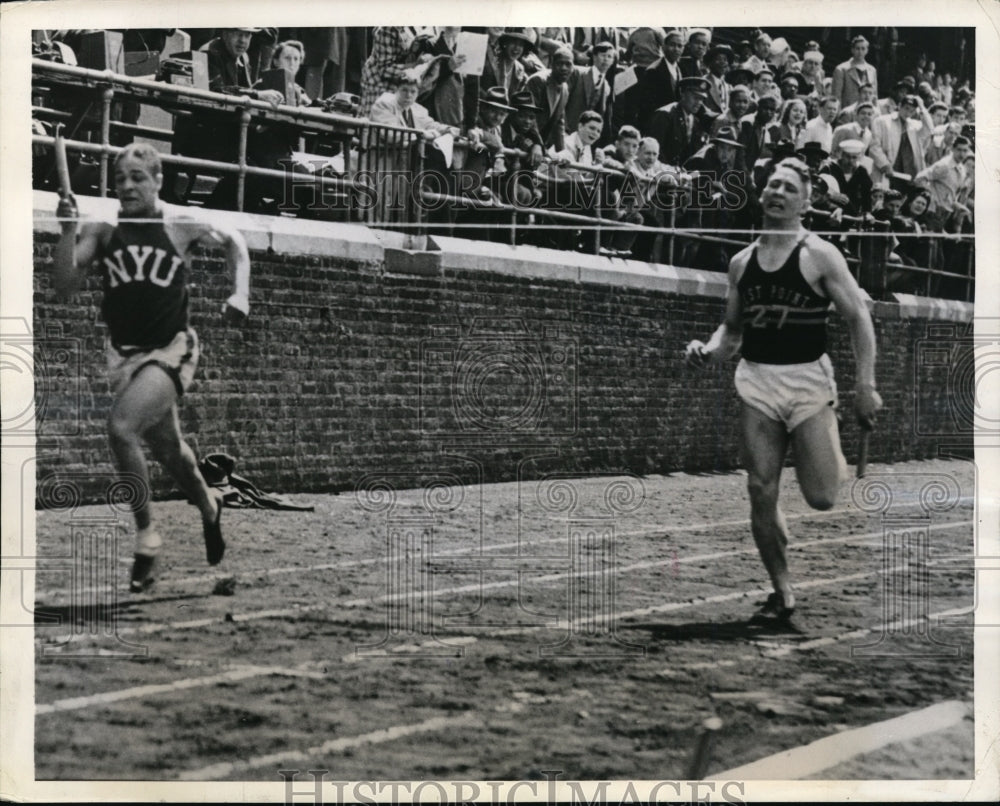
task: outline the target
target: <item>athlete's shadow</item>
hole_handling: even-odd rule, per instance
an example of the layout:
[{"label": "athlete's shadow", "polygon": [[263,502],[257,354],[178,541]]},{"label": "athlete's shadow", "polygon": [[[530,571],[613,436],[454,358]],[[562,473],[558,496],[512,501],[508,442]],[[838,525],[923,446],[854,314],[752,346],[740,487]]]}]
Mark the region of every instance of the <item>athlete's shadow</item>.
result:
[{"label": "athlete's shadow", "polygon": [[146,596],[125,599],[111,603],[99,603],[52,605],[37,604],[34,609],[34,624],[38,626],[56,626],[72,624],[79,625],[93,625],[114,623],[121,618],[140,613],[144,605],[167,602],[206,598],[207,594],[185,594],[153,598]]},{"label": "athlete's shadow", "polygon": [[653,641],[662,642],[683,642],[695,640],[722,642],[745,642],[768,636],[804,636],[803,632],[793,624],[772,619],[764,622],[754,622],[745,619],[726,622],[694,622],[678,624],[670,624],[659,622],[627,622],[619,624],[619,631],[632,630],[641,630],[648,633]]}]

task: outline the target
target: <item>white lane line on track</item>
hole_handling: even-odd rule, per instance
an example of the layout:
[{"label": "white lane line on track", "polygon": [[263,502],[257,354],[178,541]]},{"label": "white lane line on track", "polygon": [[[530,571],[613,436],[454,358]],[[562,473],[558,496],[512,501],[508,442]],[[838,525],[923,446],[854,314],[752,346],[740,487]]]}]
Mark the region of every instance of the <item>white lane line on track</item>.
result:
[{"label": "white lane line on track", "polygon": [[83,697],[70,698],[36,706],[36,716],[109,704],[125,700],[149,697],[161,694],[264,676],[286,676],[325,679],[324,673],[287,668],[273,667],[264,667],[245,665],[214,675],[197,678],[187,678],[164,684],[148,685],[100,693]]},{"label": "white lane line on track", "polygon": [[239,772],[272,765],[278,767],[297,762],[324,761],[324,757],[355,748],[394,741],[408,736],[466,727],[483,727],[482,719],[471,712],[455,717],[435,717],[416,724],[399,725],[357,736],[339,738],[302,750],[289,750],[233,762],[221,763],[182,773],[177,780],[184,781],[219,780]]},{"label": "white lane line on track", "polygon": [[[385,557],[356,560],[346,560],[309,566],[289,566],[237,574],[226,574],[220,573],[191,575],[170,581],[170,588],[175,589],[198,587],[223,579],[234,578],[238,581],[248,581],[262,575],[268,577],[299,573],[313,573],[385,564]],[[434,557],[439,558],[465,556],[482,552],[485,557],[490,552],[522,548],[529,545],[537,545],[567,541],[567,534],[562,534],[551,537],[528,537],[504,543],[469,546],[435,552]],[[742,527],[751,525],[749,519],[740,519],[699,524],[669,524],[620,533],[617,537],[638,537],[662,533],[668,535],[676,533],[707,531],[718,528]],[[852,513],[861,514],[856,508],[846,507],[827,511],[786,514],[786,521],[830,517]],[[107,586],[80,587],[76,595],[106,592]],[[121,558],[120,565],[131,566],[132,558]],[[63,591],[46,591],[39,594],[60,596]],[[39,601],[36,606],[43,606],[52,603]]]},{"label": "white lane line on track", "polygon": [[873,633],[900,630],[920,624],[927,621],[974,613],[974,607],[958,607],[932,613],[922,616],[916,616],[877,625],[871,628],[864,628],[834,636],[820,638],[798,644],[788,645],[764,651],[764,657],[775,658],[783,657],[795,651],[802,651],[839,643],[845,640],[865,637]]},{"label": "white lane line on track", "polygon": [[[341,601],[232,614],[232,622],[241,623],[273,618],[285,618],[323,610],[332,606],[343,608],[356,608],[405,601],[412,597],[412,592]],[[674,557],[614,567],[615,574],[677,564],[683,564],[757,553],[756,547],[679,558]],[[161,622],[129,627],[119,627],[115,633],[119,636],[152,634],[168,630],[198,629],[222,623],[218,616],[178,622]],[[516,579],[477,583],[455,587],[435,589],[425,594],[433,598],[519,586],[524,582],[519,573]],[[791,547],[797,549],[818,547],[873,539],[883,536],[883,531],[798,542]],[[571,577],[597,576],[605,573],[603,568],[583,573],[566,572],[535,577],[530,580],[531,584],[564,580]],[[634,613],[641,615],[688,607],[690,603],[680,602],[646,608]],[[953,529],[973,525],[972,520],[930,525],[926,528],[932,531]],[[43,639],[48,643],[65,644],[90,638],[84,634],[71,635]],[[739,598],[748,594],[738,592],[697,600],[704,603]],[[811,583],[803,583],[798,587],[805,587]]]},{"label": "white lane line on track", "polygon": [[797,780],[833,767],[865,753],[876,751],[886,746],[911,740],[927,734],[942,731],[960,723],[968,713],[968,706],[960,701],[946,701],[898,717],[829,736],[806,745],[787,750],[745,765],[707,776],[706,780]]}]

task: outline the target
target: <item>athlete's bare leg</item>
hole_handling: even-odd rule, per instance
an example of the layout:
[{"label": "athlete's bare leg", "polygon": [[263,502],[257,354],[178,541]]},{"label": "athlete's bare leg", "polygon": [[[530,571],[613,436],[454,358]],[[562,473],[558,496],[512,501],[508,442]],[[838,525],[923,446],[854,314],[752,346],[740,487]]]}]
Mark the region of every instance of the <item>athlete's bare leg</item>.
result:
[{"label": "athlete's bare leg", "polygon": [[779,481],[790,438],[783,423],[772,419],[743,403],[742,416],[742,439],[743,461],[748,473],[748,487],[751,503],[751,529],[762,560],[772,582],[775,591],[783,595],[785,607],[794,608],[794,596],[789,579],[786,554],[788,535],[786,521],[778,505]]},{"label": "athlete's bare leg", "polygon": [[219,504],[216,497],[212,494],[197,465],[197,457],[181,435],[177,406],[174,405],[161,420],[145,431],[144,436],[156,458],[167,470],[201,512],[203,521],[211,523],[216,520]]},{"label": "athlete's bare leg", "polygon": [[795,465],[798,482],[807,503],[816,510],[828,510],[834,506],[842,483],[848,477],[847,465],[841,449],[837,419],[833,408],[828,406],[795,428],[792,434],[795,456]]},{"label": "athlete's bare leg", "polygon": [[172,380],[162,369],[154,365],[148,365],[140,370],[115,400],[109,418],[109,441],[118,470],[139,476],[145,486],[146,495],[140,496],[141,503],[133,510],[137,526],[141,531],[149,528],[151,521],[149,498],[149,477],[147,461],[142,446],[142,434],[169,413],[176,403],[177,393]]},{"label": "athlete's bare leg", "polygon": [[[142,446],[143,437],[148,441],[156,457],[167,469],[200,510],[204,521],[214,522],[219,508],[198,469],[194,454],[180,436],[176,405],[177,393],[173,380],[161,367],[151,364],[141,369],[115,401],[109,421],[110,444],[119,470],[137,475],[148,486],[149,479],[147,462]],[[141,530],[146,529],[152,524],[148,496],[142,496],[144,503],[134,511],[137,527]]]}]

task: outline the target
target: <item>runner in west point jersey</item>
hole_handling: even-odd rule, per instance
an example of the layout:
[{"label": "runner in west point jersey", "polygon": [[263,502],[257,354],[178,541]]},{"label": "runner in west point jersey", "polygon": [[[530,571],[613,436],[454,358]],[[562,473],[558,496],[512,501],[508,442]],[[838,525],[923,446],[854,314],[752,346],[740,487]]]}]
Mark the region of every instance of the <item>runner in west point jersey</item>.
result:
[{"label": "runner in west point jersey", "polygon": [[860,424],[870,429],[882,402],[875,388],[875,334],[864,298],[840,251],[803,228],[800,217],[808,208],[812,189],[807,165],[796,159],[785,159],[778,164],[761,191],[764,235],[731,259],[725,320],[706,344],[696,340],[686,346],[687,361],[695,366],[726,361],[742,348],[742,358],[736,370],[735,385],[742,402],[742,450],[748,476],[752,533],[774,590],[753,620],[785,622],[796,608],[786,555],[788,528],[778,504],[780,475],[789,445],[794,446],[796,476],[807,503],[817,510],[831,509],[846,472],[835,411],[837,394],[832,365],[826,352],[827,318],[831,302],[843,318],[851,338],[857,365],[855,406]]},{"label": "runner in west point jersey", "polygon": [[194,453],[181,436],[177,404],[192,381],[199,354],[198,338],[188,321],[188,281],[191,248],[197,243],[222,247],[236,288],[223,307],[229,321],[241,321],[249,311],[249,255],[242,234],[211,220],[209,214],[165,204],[158,198],[163,179],[159,154],[147,144],[132,144],[119,153],[114,164],[114,185],[120,204],[118,221],[80,224],[75,199],[69,195],[60,200],[56,215],[62,220],[62,233],[55,252],[54,287],[63,298],[74,294],[93,265],[100,271],[103,283],[102,316],[108,327],[107,357],[110,381],[115,397],[108,423],[110,445],[118,471],[138,480],[133,510],[137,531],[130,590],[139,594],[153,583],[163,538],[153,522],[148,490],[148,468],[143,448],[144,441],[201,512],[207,560],[212,566],[221,562],[225,549],[220,523],[222,503],[202,478]]}]

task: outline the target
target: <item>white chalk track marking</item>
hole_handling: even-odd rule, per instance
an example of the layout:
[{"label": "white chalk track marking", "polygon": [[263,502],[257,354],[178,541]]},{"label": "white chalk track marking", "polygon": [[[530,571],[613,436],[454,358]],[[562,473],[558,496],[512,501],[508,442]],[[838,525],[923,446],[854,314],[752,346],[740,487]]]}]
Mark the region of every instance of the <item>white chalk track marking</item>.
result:
[{"label": "white chalk track marking", "polygon": [[287,764],[314,760],[321,761],[323,757],[359,747],[389,742],[413,735],[466,727],[482,727],[482,720],[470,712],[456,717],[435,717],[420,723],[395,726],[358,736],[339,738],[301,751],[291,750],[255,757],[240,761],[217,764],[183,773],[178,781],[220,780],[239,772],[266,766],[282,766]]},{"label": "white chalk track marking", "polygon": [[[387,595],[331,602],[306,606],[299,606],[232,614],[232,622],[239,623],[275,618],[288,618],[333,607],[345,609],[371,606],[407,600],[408,594]],[[757,555],[756,547],[686,557],[647,561],[614,568],[615,574],[670,565],[700,562],[746,554]],[[121,627],[116,631],[119,636],[152,634],[168,630],[199,629],[219,624],[221,619],[217,616],[178,622],[160,622],[131,627]],[[751,595],[741,591],[697,600],[697,602],[673,602],[620,614],[619,618],[666,612],[689,607],[696,603],[710,603],[740,598]],[[478,583],[448,588],[434,589],[431,595],[435,598],[520,586],[523,581],[519,578],[486,583]],[[883,530],[863,534],[796,542],[791,546],[794,550],[876,539],[883,536]],[[604,573],[603,568],[585,573],[564,572],[531,578],[530,585],[561,581],[571,577],[597,576]],[[77,634],[45,639],[47,643],[67,645],[74,641],[86,640],[89,636]],[[974,521],[966,520],[933,525],[927,527],[932,531],[953,529],[972,525]],[[845,581],[869,576],[878,572],[872,572],[840,578],[836,581]],[[805,587],[811,583],[803,583],[798,587]]]},{"label": "white chalk track marking", "polygon": [[706,780],[797,780],[826,770],[866,753],[878,750],[889,745],[909,741],[924,735],[944,730],[960,723],[969,712],[968,706],[958,701],[946,701],[898,717],[829,736],[806,745],[782,752],[739,767],[712,774]]},{"label": "white chalk track marking", "polygon": [[197,678],[186,678],[166,684],[148,685],[106,692],[88,696],[59,700],[49,704],[40,704],[36,706],[36,715],[43,715],[110,704],[125,700],[151,697],[161,694],[230,682],[234,682],[269,675],[292,677],[306,677],[316,679],[325,679],[326,675],[320,672],[288,668],[249,666],[235,668],[219,674]]},{"label": "white chalk track marking", "polygon": [[[270,568],[242,574],[226,574],[222,573],[189,575],[169,582],[170,589],[200,588],[207,583],[229,578],[244,582],[252,582],[256,577],[263,576],[270,577],[291,574],[308,574],[385,564],[383,557],[355,560],[345,560],[317,565]],[[677,533],[708,531],[721,528],[750,526],[749,518],[698,524],[663,524],[620,533],[618,538],[637,537],[661,534],[668,536]],[[551,537],[528,537],[504,543],[475,545],[435,552],[436,558],[465,556],[479,552],[487,553],[510,549],[518,549],[528,545],[542,545],[567,540],[565,533]],[[859,514],[857,509],[847,507],[821,512],[808,512],[786,515],[786,521],[830,517],[847,514]],[[81,587],[76,595],[107,591],[106,586]],[[121,558],[121,565],[130,566],[134,560],[130,556]],[[60,598],[63,592],[56,589],[42,593]],[[38,601],[39,606],[53,603]],[[36,566],[32,565],[25,568],[29,571]]]}]

